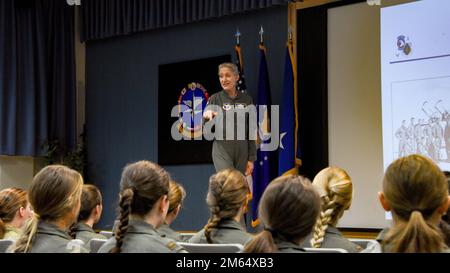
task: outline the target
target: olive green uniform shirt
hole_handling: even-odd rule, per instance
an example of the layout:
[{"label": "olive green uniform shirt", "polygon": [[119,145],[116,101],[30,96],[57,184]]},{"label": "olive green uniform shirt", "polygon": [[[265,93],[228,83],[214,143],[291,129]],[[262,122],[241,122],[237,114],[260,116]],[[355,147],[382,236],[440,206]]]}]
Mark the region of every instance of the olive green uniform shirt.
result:
[{"label": "olive green uniform shirt", "polygon": [[274,240],[278,248],[278,252],[281,253],[305,253],[305,250],[299,245],[292,242],[283,240],[276,238]]},{"label": "olive green uniform shirt", "polygon": [[[161,236],[153,226],[141,220],[129,220],[128,229],[123,239],[123,243],[121,247],[121,252],[124,253],[180,253],[187,252],[181,246],[177,245],[175,241]],[[99,249],[98,253],[106,253],[116,246],[116,239],[112,237]]]},{"label": "olive green uniform shirt", "polygon": [[[230,219],[220,221],[217,227],[211,230],[211,238],[213,243],[220,244],[229,244],[234,243],[244,245],[254,237],[251,234],[246,232],[245,228],[239,223]],[[208,243],[204,233],[204,229],[203,229],[189,239],[189,243]]]},{"label": "olive green uniform shirt", "polygon": [[[236,114],[240,111],[245,110],[249,110],[248,106],[253,105],[253,101],[250,95],[245,93],[237,92],[237,96],[233,98],[228,95],[224,90],[212,95],[208,101],[208,105],[215,105],[221,108],[223,115],[215,117],[217,123],[223,122],[222,133],[222,140],[215,139],[213,143],[212,156],[214,165],[217,172],[226,169],[233,168],[238,170],[243,173],[245,172],[248,161],[252,162],[256,160],[256,140],[250,140],[249,134],[251,129],[250,124],[249,113],[245,114],[245,122],[241,122],[245,129],[245,138],[241,140],[237,140],[238,134],[237,135],[238,123],[237,119],[240,115]],[[233,139],[226,139],[227,133],[227,116],[230,121],[231,114],[235,115],[234,118],[233,131],[234,129]],[[215,129],[220,130],[218,126],[216,124]],[[252,133],[256,134],[256,131]]]},{"label": "olive green uniform shirt", "polygon": [[180,233],[179,233],[171,228],[170,227],[169,225],[165,224],[164,224],[156,230],[160,233],[162,237],[166,238],[171,239],[177,242],[182,242],[184,241]]},{"label": "olive green uniform shirt", "polygon": [[91,227],[83,223],[79,222],[80,223],[77,223],[75,232],[76,234],[76,239],[79,239],[83,241],[87,249],[90,250],[90,248],[89,244],[90,240],[95,238],[98,239],[102,239],[106,240],[107,238],[101,234],[96,233]]},{"label": "olive green uniform shirt", "polygon": [[79,243],[71,238],[67,231],[62,230],[55,225],[44,221],[39,221],[36,235],[28,252],[31,253],[88,253],[89,251]]}]

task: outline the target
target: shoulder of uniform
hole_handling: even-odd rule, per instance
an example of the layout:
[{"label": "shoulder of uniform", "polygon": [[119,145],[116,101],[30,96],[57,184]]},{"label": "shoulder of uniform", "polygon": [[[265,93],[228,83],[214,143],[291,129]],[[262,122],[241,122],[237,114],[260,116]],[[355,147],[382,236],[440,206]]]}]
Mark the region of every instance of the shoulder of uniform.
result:
[{"label": "shoulder of uniform", "polygon": [[180,248],[182,249],[175,241],[166,237],[163,237],[159,234],[156,235],[158,236],[152,236],[152,240],[155,242],[157,242],[160,246],[161,247],[169,249],[169,250],[174,252],[178,252],[180,251],[176,251]]},{"label": "shoulder of uniform", "polygon": [[250,102],[253,102],[253,99],[251,95],[247,93],[242,93],[243,97]]},{"label": "shoulder of uniform", "polygon": [[218,93],[215,93],[210,96],[209,95],[209,100],[213,100],[217,99],[218,95],[219,97],[220,92],[216,92]]}]

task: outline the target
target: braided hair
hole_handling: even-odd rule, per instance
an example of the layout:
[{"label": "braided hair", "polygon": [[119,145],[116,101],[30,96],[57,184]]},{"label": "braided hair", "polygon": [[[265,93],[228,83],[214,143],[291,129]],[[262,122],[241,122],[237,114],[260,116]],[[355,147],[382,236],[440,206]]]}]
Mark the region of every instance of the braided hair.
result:
[{"label": "braided hair", "polygon": [[120,210],[119,225],[115,233],[116,245],[111,251],[111,253],[120,253],[120,250],[123,243],[123,239],[128,229],[129,217],[131,213],[131,203],[133,199],[134,193],[133,189],[129,188],[123,190],[120,196],[119,206]]},{"label": "braided hair", "polygon": [[319,172],[313,180],[313,185],[320,195],[322,203],[322,208],[319,216],[313,230],[313,236],[310,242],[312,247],[316,248],[320,248],[324,239],[326,231],[330,225],[335,226],[340,218],[341,218],[345,210],[349,208],[352,200],[352,183],[348,174],[342,169],[335,167],[328,167]]},{"label": "braided hair", "polygon": [[111,249],[110,253],[120,253],[129,225],[129,219],[131,215],[135,215],[143,217],[151,211],[155,203],[163,196],[169,194],[169,186],[170,176],[161,166],[149,161],[139,161],[128,165],[127,165],[122,172],[121,183],[120,182],[121,188],[119,204],[119,223],[115,235],[116,243],[115,247]]},{"label": "braided hair", "polygon": [[209,189],[206,200],[209,207],[211,215],[207,223],[204,228],[204,233],[208,243],[213,243],[211,233],[212,229],[216,228],[221,221],[225,219],[231,219],[237,215],[241,207],[246,203],[249,190],[247,182],[244,176],[237,170],[226,169],[215,174],[210,177],[209,185]]}]

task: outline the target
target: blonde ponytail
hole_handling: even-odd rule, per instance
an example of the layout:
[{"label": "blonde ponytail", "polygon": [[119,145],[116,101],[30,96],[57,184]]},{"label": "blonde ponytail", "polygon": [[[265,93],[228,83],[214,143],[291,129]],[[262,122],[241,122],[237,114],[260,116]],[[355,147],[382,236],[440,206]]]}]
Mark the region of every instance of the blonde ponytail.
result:
[{"label": "blonde ponytail", "polygon": [[13,252],[16,253],[27,253],[33,243],[34,240],[37,232],[37,228],[39,220],[39,219],[38,215],[34,214],[31,218],[26,221],[25,226],[25,227],[22,234],[13,247]]}]

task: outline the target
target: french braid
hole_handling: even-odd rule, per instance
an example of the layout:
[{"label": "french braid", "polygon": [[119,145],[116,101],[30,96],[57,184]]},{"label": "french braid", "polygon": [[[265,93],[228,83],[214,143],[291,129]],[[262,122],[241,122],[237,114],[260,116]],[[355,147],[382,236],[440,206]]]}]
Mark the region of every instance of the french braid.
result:
[{"label": "french braid", "polygon": [[322,205],[320,214],[313,229],[313,235],[310,241],[311,246],[315,248],[320,248],[323,242],[327,230],[330,225],[335,226],[344,213],[344,210],[349,208],[352,200],[352,183],[348,174],[342,169],[335,167],[328,167],[319,172],[313,180],[313,185],[321,197]]},{"label": "french braid", "polygon": [[323,203],[323,208],[313,230],[313,237],[310,242],[313,248],[320,248],[325,236],[326,231],[333,219],[334,213],[335,215],[337,205],[334,200],[330,200],[328,196],[322,197]]},{"label": "french braid", "polygon": [[213,243],[211,233],[212,229],[216,228],[223,219],[230,219],[234,217],[238,214],[239,210],[246,201],[248,192],[249,192],[248,186],[244,176],[239,171],[227,169],[219,172],[210,178],[209,189],[207,199],[207,203],[210,208],[211,216],[204,228],[204,233],[208,243]]},{"label": "french braid", "polygon": [[119,204],[120,210],[120,215],[119,224],[116,233],[115,232],[116,246],[110,250],[111,253],[121,253],[121,247],[123,243],[123,239],[128,230],[128,226],[129,218],[131,211],[131,204],[133,199],[134,193],[131,188],[126,188],[128,189],[123,190],[121,195]]}]

